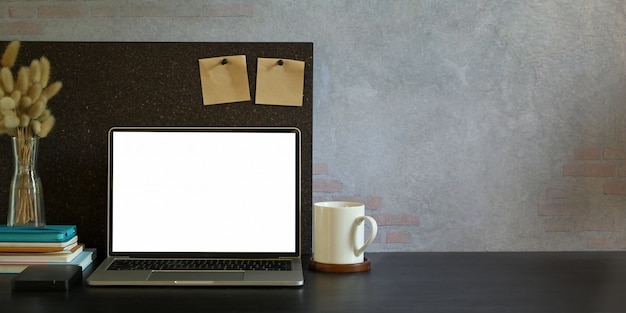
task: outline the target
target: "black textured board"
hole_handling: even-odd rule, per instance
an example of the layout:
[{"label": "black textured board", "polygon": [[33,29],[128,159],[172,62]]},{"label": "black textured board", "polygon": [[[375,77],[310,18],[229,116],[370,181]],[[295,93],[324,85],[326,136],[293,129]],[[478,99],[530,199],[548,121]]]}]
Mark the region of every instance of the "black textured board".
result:
[{"label": "black textured board", "polygon": [[[35,58],[46,56],[51,64],[51,81],[63,81],[63,89],[48,103],[57,123],[49,135],[40,142],[38,169],[43,184],[47,223],[52,224],[77,224],[79,240],[87,246],[106,251],[107,130],[113,126],[296,126],[302,131],[302,253],[311,252],[312,144],[313,44],[306,43],[152,42],[29,42],[22,42],[14,73],[18,66],[27,66]],[[251,96],[252,101],[203,106],[198,59],[230,55],[246,55]],[[305,62],[303,107],[258,105],[254,103],[257,61],[258,57],[293,59]],[[4,134],[0,139],[0,222],[6,222],[9,185],[13,169],[10,141]],[[8,42],[2,42],[0,48],[3,52]]]}]

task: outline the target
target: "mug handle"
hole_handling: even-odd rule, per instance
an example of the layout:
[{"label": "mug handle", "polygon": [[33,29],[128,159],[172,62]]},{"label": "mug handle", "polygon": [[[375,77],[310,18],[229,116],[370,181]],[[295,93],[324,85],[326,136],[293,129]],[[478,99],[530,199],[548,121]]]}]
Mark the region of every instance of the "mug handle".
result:
[{"label": "mug handle", "polygon": [[[368,216],[360,216],[355,219],[353,230],[353,234],[355,251],[354,250],[355,256],[360,256],[364,251],[369,244],[373,241],[377,234],[377,223],[372,217]],[[371,231],[369,237],[363,245],[363,246],[357,249],[356,234],[357,226],[361,224],[363,220],[367,220],[371,225]]]}]

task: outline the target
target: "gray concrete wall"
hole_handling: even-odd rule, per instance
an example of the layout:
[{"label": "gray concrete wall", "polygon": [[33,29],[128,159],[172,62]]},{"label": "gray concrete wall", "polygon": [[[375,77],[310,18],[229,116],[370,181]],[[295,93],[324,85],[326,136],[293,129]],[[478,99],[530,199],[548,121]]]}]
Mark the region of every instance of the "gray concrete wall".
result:
[{"label": "gray concrete wall", "polygon": [[314,200],[345,199],[364,201],[381,225],[378,239],[369,251],[605,250],[626,249],[624,226],[626,219],[626,87],[626,2],[613,0],[489,1],[474,0],[372,1],[162,1],[0,1],[0,35],[3,40],[118,41],[292,41],[314,42]]}]

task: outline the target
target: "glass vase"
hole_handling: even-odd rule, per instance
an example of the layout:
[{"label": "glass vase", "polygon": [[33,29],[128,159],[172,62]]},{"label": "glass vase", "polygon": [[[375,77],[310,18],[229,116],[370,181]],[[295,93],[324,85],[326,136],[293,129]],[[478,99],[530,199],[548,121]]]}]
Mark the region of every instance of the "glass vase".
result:
[{"label": "glass vase", "polygon": [[16,226],[45,227],[45,215],[43,193],[41,180],[37,172],[37,155],[39,142],[40,138],[35,136],[17,136],[12,138],[12,143],[15,171],[11,182],[11,186],[9,194],[9,202],[7,226]]}]

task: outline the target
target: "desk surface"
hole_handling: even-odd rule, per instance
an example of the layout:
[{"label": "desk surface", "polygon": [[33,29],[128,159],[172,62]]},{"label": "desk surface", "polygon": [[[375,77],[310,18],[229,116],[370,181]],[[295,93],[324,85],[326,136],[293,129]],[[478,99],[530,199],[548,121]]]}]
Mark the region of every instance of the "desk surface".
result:
[{"label": "desk surface", "polygon": [[366,255],[372,262],[372,271],[348,274],[334,274],[306,271],[304,288],[227,288],[205,287],[150,287],[146,288],[128,287],[121,288],[80,286],[68,292],[11,292],[10,280],[14,275],[0,274],[0,308],[2,312],[180,312],[384,312],[551,312],[580,312],[593,313],[626,312],[626,252],[545,252],[522,253],[370,253]]}]

